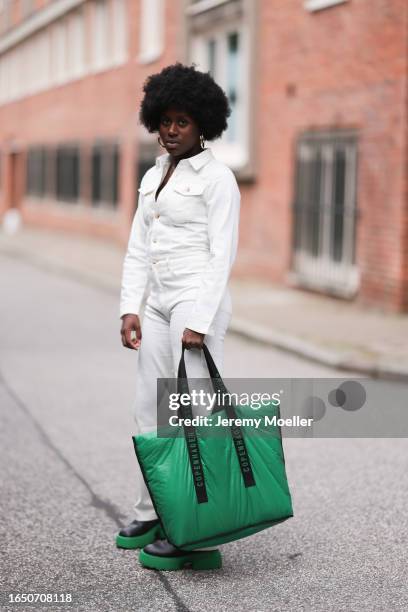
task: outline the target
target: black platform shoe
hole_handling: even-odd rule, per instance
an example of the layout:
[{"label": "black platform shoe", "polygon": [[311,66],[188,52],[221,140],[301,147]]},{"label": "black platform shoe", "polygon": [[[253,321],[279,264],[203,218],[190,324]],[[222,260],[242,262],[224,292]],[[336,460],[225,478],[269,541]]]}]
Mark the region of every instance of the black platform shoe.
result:
[{"label": "black platform shoe", "polygon": [[160,524],[159,519],[148,521],[142,521],[134,520],[127,526],[122,528],[116,537],[116,545],[121,548],[131,549],[142,548],[147,545],[164,536]]},{"label": "black platform shoe", "polygon": [[190,565],[193,570],[203,570],[218,569],[222,567],[222,559],[219,549],[204,551],[188,551],[175,547],[166,540],[162,539],[148,545],[143,548],[139,554],[139,561],[144,567],[162,570],[178,570]]}]

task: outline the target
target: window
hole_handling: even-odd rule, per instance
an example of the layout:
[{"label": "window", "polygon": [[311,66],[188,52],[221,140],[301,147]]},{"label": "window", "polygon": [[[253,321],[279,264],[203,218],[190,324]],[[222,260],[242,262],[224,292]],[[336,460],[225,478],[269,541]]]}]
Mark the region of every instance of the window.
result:
[{"label": "window", "polygon": [[139,198],[139,194],[138,190],[142,179],[144,175],[151,167],[155,165],[155,159],[157,156],[157,150],[155,141],[149,140],[147,138],[143,139],[143,135],[137,146],[137,150],[135,152],[134,177],[134,182],[135,186],[134,193],[135,198],[134,205],[136,210]]},{"label": "window", "polygon": [[83,74],[85,67],[85,59],[84,54],[85,50],[84,45],[84,25],[83,14],[81,10],[70,12],[70,14],[66,17],[66,23],[67,27],[66,34],[67,48],[66,46],[67,56],[67,74],[68,78],[75,78],[80,76]]},{"label": "window", "polygon": [[307,10],[311,11],[315,11],[333,6],[334,6],[345,2],[349,0],[304,0],[304,5]]},{"label": "window", "polygon": [[14,47],[9,53],[10,75],[9,82],[9,95],[11,99],[15,99],[18,94],[18,75],[19,77],[18,70],[18,56],[19,50]]},{"label": "window", "polygon": [[297,147],[295,196],[293,214],[294,227],[293,236],[293,270],[298,281],[302,284],[316,288],[323,288],[329,292],[352,296],[358,286],[358,276],[355,260],[356,201],[357,147],[355,134],[344,132],[316,133],[306,134],[300,138]]},{"label": "window", "polygon": [[164,0],[142,0],[140,4],[141,15],[140,20],[140,33],[139,35],[140,43],[139,62],[146,63],[157,60],[162,53],[164,44]]},{"label": "window", "polygon": [[210,38],[207,43],[208,61],[208,67],[209,71],[213,77],[214,77],[216,69],[216,47],[217,43],[215,39],[214,38]]},{"label": "window", "polygon": [[79,196],[79,147],[72,145],[62,145],[57,148],[56,159],[56,193],[57,199],[67,201],[77,201]]},{"label": "window", "polygon": [[112,58],[115,63],[120,63],[125,61],[127,57],[127,21],[125,0],[113,0],[113,56]]},{"label": "window", "polygon": [[109,25],[108,4],[107,0],[98,0],[94,3],[93,20],[92,53],[93,59],[92,63],[94,70],[102,69],[107,66],[109,59]]},{"label": "window", "polygon": [[26,193],[33,196],[42,197],[46,194],[46,189],[47,155],[45,148],[41,147],[33,147],[28,150],[27,154],[26,175]]},{"label": "window", "polygon": [[227,132],[227,140],[230,142],[236,142],[238,138],[237,125],[237,119],[240,111],[239,104],[239,76],[240,60],[239,56],[240,34],[237,32],[230,32],[227,36],[227,57],[226,80],[226,90],[230,103],[232,111]]},{"label": "window", "polygon": [[[53,10],[51,1],[41,10],[41,17],[49,13],[47,23],[36,25],[37,13],[25,23],[17,25],[13,34],[23,37],[18,45],[9,45],[0,56],[0,104],[36,93],[52,86],[64,84],[71,80],[81,77],[93,70],[102,70],[125,62],[127,57],[127,25],[126,14],[127,0],[95,0],[93,4],[93,19],[90,25],[85,17],[85,9],[81,6],[66,12],[57,19],[51,19]],[[0,0],[0,25],[10,5],[6,0]],[[66,2],[67,5],[82,4],[78,1]],[[91,61],[87,62],[89,41]],[[64,3],[54,2],[63,8]]]},{"label": "window", "polygon": [[26,62],[25,66],[26,70],[25,74],[26,80],[26,93],[31,94],[35,93],[36,85],[37,72],[36,41],[37,39],[35,34],[27,40],[26,57]]},{"label": "window", "polygon": [[201,0],[189,4],[186,10],[188,33],[188,60],[195,63],[200,70],[209,71],[215,80],[227,94],[232,112],[228,119],[228,127],[221,137],[210,144],[212,150],[217,158],[227,163],[233,170],[251,174],[250,163],[251,157],[250,150],[255,144],[250,140],[249,125],[251,98],[253,89],[252,78],[249,73],[255,34],[255,3],[238,0]]},{"label": "window", "polygon": [[103,203],[116,207],[118,200],[119,168],[119,149],[117,144],[107,143],[99,143],[94,145],[92,152],[92,204],[97,207]]},{"label": "window", "polygon": [[57,84],[62,83],[66,80],[67,74],[67,47],[65,21],[61,19],[52,26],[51,33],[51,60],[52,64],[51,67],[52,81]]},{"label": "window", "polygon": [[36,67],[35,90],[40,90],[44,89],[49,85],[50,75],[50,53],[48,32],[43,29],[35,38],[35,47]]},{"label": "window", "polygon": [[238,169],[247,163],[249,154],[248,149],[248,117],[249,93],[247,69],[248,63],[247,33],[244,24],[232,24],[212,30],[210,34],[197,35],[192,42],[192,61],[196,62],[199,69],[210,72],[215,80],[227,94],[232,112],[228,120],[228,127],[221,138],[211,143],[211,147],[217,157],[226,161],[233,169]]},{"label": "window", "polygon": [[2,103],[7,102],[9,93],[9,86],[8,82],[9,78],[8,59],[8,54],[3,54],[5,55],[0,56],[0,102]]}]

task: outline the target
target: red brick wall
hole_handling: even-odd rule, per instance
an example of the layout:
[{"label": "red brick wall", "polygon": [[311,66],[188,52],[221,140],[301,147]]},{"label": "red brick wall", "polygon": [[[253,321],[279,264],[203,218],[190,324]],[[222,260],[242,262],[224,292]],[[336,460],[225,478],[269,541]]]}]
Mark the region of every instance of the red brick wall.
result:
[{"label": "red brick wall", "polygon": [[355,0],[313,13],[305,11],[300,0],[262,0],[259,4],[258,67],[260,76],[256,113],[250,126],[255,132],[259,150],[258,182],[255,186],[242,188],[243,199],[240,267],[238,271],[282,281],[290,264],[291,252],[291,206],[293,195],[294,149],[296,136],[305,129],[342,128],[351,127],[359,130],[358,203],[362,214],[357,230],[357,262],[361,271],[361,285],[359,301],[397,310],[408,305],[407,286],[408,269],[406,147],[407,0]]},{"label": "red brick wall", "polygon": [[[139,50],[139,2],[128,0],[129,17],[128,22],[129,61],[121,67],[94,74],[0,107],[0,145],[3,149],[3,159],[11,146],[24,150],[31,144],[43,144],[73,141],[91,143],[97,138],[119,138],[121,150],[120,177],[120,211],[116,220],[112,221],[112,214],[94,216],[89,203],[89,215],[83,209],[79,215],[75,210],[75,205],[56,205],[23,201],[22,212],[23,220],[29,223],[112,237],[123,243],[128,239],[131,218],[134,212],[135,190],[135,171],[139,127],[138,118],[138,108],[142,94],[142,84],[147,75],[174,61],[179,51],[179,34],[175,23],[179,23],[180,16],[171,4],[167,3],[166,28],[166,49],[159,61],[141,66],[137,61]],[[10,205],[4,188],[0,193],[0,214]],[[2,169],[3,179],[0,183],[7,188],[9,168],[6,160]],[[91,5],[86,2],[87,16],[91,20]]]}]

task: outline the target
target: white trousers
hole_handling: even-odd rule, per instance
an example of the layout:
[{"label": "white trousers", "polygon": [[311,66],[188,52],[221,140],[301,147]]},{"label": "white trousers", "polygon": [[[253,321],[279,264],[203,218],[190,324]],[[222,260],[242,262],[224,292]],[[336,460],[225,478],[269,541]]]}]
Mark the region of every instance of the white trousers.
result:
[{"label": "white trousers", "polygon": [[[157,378],[176,378],[182,350],[182,338],[186,322],[193,304],[199,281],[199,272],[183,274],[181,268],[171,268],[166,260],[162,266],[155,266],[152,276],[152,285],[141,323],[142,339],[137,358],[136,392],[134,406],[134,417],[136,424],[136,434],[155,430],[157,426]],[[223,357],[224,339],[231,317],[231,298],[228,288],[214,319],[214,335],[207,335],[204,340],[220,373],[223,371]],[[139,465],[137,463],[136,484],[136,498],[134,506],[135,519],[142,521],[152,520],[157,518],[149,493],[144,481]],[[203,351],[198,349],[185,350],[185,363],[188,378],[208,378],[209,374]],[[200,409],[193,406],[193,413],[197,414]]]}]

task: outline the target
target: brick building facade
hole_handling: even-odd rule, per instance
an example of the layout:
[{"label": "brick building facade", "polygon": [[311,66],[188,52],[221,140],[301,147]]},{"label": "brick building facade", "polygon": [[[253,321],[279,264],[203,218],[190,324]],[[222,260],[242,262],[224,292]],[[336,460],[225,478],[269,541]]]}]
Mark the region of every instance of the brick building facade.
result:
[{"label": "brick building facade", "polygon": [[235,171],[242,194],[240,249],[234,274],[267,279],[307,288],[389,311],[408,311],[407,74],[408,0],[104,0],[0,0],[0,215],[13,207],[19,210],[25,223],[103,236],[125,243],[136,206],[139,178],[161,150],[155,138],[138,125],[138,107],[145,78],[173,61],[196,62],[200,69],[210,70],[229,96],[233,110],[226,135],[209,146]]}]

